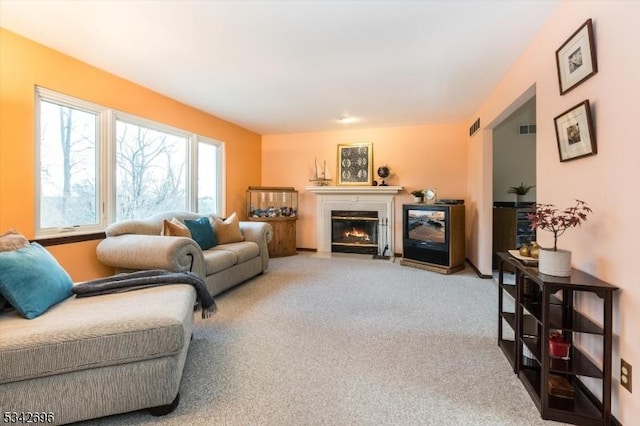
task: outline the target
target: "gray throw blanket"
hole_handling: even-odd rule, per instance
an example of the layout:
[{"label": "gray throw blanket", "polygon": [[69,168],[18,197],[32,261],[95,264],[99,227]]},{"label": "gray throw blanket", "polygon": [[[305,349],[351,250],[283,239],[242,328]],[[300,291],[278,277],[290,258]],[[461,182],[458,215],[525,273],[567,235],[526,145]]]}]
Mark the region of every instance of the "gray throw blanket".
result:
[{"label": "gray throw blanket", "polygon": [[124,292],[158,286],[177,284],[187,284],[191,285],[196,289],[198,305],[202,308],[202,318],[208,318],[216,312],[217,308],[213,298],[201,277],[192,272],[173,272],[162,270],[145,270],[129,273],[123,273],[108,277],[92,280],[72,287],[72,291],[78,297],[85,297]]}]

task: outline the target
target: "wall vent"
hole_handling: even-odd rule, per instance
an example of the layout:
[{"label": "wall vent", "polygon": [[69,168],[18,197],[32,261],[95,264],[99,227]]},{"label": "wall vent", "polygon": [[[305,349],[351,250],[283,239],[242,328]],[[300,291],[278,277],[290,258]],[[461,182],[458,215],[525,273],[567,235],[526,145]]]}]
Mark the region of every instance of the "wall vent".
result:
[{"label": "wall vent", "polygon": [[532,124],[528,125],[519,125],[518,128],[518,134],[522,135],[527,134],[535,134],[536,132],[536,126],[535,124]]},{"label": "wall vent", "polygon": [[478,118],[472,125],[470,128],[470,132],[469,135],[471,136],[479,130],[480,126],[480,118]]}]

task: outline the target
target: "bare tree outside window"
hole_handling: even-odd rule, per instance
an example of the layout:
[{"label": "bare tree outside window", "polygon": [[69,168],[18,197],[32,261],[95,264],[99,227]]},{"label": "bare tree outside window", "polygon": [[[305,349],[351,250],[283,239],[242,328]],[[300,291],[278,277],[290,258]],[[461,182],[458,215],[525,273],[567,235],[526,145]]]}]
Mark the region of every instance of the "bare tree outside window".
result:
[{"label": "bare tree outside window", "polygon": [[96,163],[97,121],[96,114],[50,102],[42,101],[40,107],[40,228],[66,227],[93,224],[97,223]]},{"label": "bare tree outside window", "polygon": [[186,172],[187,138],[178,136],[119,120],[116,125],[116,220],[146,217],[159,212],[170,210],[186,210]]},{"label": "bare tree outside window", "polygon": [[36,236],[69,235],[103,231],[108,224],[120,220],[147,217],[159,212],[173,210],[195,210],[204,214],[221,213],[223,189],[223,142],[111,109],[85,100],[79,99],[41,87],[36,87],[37,165],[36,169],[37,195],[37,213]]}]

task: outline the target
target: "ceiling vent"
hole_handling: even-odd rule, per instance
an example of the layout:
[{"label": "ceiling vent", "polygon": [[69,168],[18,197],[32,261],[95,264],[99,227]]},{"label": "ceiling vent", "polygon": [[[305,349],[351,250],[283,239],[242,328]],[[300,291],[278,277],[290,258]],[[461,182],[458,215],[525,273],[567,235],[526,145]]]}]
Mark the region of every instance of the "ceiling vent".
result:
[{"label": "ceiling vent", "polygon": [[532,124],[528,125],[519,125],[518,128],[518,134],[522,135],[527,134],[535,134],[536,132],[536,126],[535,124]]}]

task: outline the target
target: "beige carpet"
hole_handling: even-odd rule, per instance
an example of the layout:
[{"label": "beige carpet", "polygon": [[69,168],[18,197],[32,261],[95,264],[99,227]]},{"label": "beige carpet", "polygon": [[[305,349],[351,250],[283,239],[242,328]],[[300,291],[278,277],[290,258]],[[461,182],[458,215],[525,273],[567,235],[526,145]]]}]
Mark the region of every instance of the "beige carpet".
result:
[{"label": "beige carpet", "polygon": [[210,319],[197,321],[181,385],[181,401],[176,411],[165,417],[156,418],[142,411],[93,421],[86,424],[243,425],[540,425],[556,423],[542,421],[537,410],[497,345],[497,290],[494,280],[480,280],[470,269],[448,276],[361,256],[325,259],[306,254],[272,260],[267,273],[216,298],[220,312]]}]

